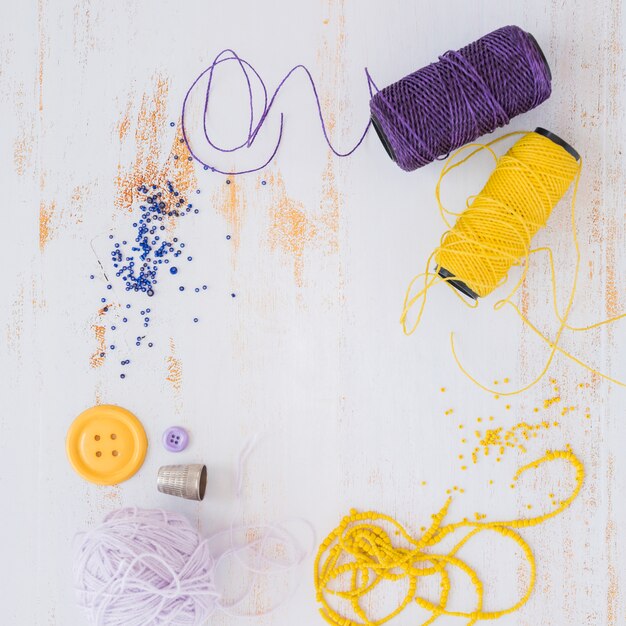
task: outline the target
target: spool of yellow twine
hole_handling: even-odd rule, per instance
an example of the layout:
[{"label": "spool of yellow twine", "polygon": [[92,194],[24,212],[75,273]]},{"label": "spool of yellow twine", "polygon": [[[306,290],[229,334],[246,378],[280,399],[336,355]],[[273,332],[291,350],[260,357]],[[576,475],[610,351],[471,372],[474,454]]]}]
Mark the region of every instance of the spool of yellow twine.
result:
[{"label": "spool of yellow twine", "polygon": [[[421,626],[427,626],[443,615],[465,618],[467,626],[471,626],[479,620],[493,620],[514,612],[527,602],[534,587],[536,576],[535,558],[529,545],[518,530],[538,525],[559,514],[569,507],[580,491],[584,478],[584,469],[582,464],[569,448],[561,451],[549,451],[542,457],[520,468],[515,475],[514,482],[527,471],[551,462],[565,461],[574,469],[575,485],[570,495],[550,511],[534,517],[504,521],[482,522],[465,521],[442,525],[450,503],[450,498],[434,518],[431,527],[419,538],[413,536],[391,517],[380,513],[351,511],[321,544],[314,565],[315,587],[322,617],[333,626],[375,626],[383,624],[399,614],[413,601],[432,615]],[[484,587],[477,572],[458,556],[459,550],[478,534],[486,531],[491,531],[511,540],[520,548],[529,565],[530,573],[525,591],[513,606],[495,611],[484,610]],[[387,615],[377,618],[367,614],[373,594],[379,584],[401,583],[406,590],[400,603]],[[447,609],[452,585],[452,572],[456,569],[468,576],[476,595],[476,606],[466,611]],[[433,602],[420,595],[420,580],[437,575],[441,581],[438,602]],[[447,552],[438,552],[437,547],[444,539],[459,531],[463,533],[455,545]]]},{"label": "spool of yellow twine", "polygon": [[[450,338],[453,355],[462,372],[481,388],[502,395],[512,395],[528,389],[542,378],[549,368],[556,352],[561,353],[597,375],[624,386],[622,382],[596,370],[560,347],[558,343],[564,330],[585,331],[621,319],[625,313],[584,327],[571,326],[567,321],[574,301],[580,262],[580,255],[575,218],[576,195],[583,163],[562,146],[538,132],[518,132],[507,134],[487,144],[469,144],[452,155],[445,164],[436,187],[436,196],[441,216],[448,227],[438,248],[427,258],[426,271],[412,278],[406,293],[401,320],[405,334],[410,335],[415,331],[423,315],[429,290],[436,284],[443,282],[479,297],[485,297],[506,282],[509,270],[514,266],[523,265],[523,271],[510,293],[493,306],[496,310],[508,305],[516,311],[524,323],[550,347],[550,353],[539,375],[529,383],[516,390],[505,392],[484,386],[461,365],[455,350],[453,333]],[[552,251],[545,247],[532,249],[531,243],[534,236],[546,223],[553,209],[573,182],[571,225],[576,258],[572,285],[564,311],[560,313],[556,292],[556,275]],[[551,271],[553,309],[560,324],[553,338],[546,337],[520,310],[512,299],[527,277],[529,256],[538,252],[547,252]],[[451,212],[443,206],[441,199],[441,185],[445,176],[481,151],[488,151],[496,163],[495,169],[479,195],[468,199],[466,209],[460,213]],[[515,135],[522,137],[499,159],[492,145]],[[468,306],[477,307],[477,300],[468,301],[454,288],[454,293]],[[417,313],[412,323],[408,320],[410,310],[418,304]],[[413,295],[414,287],[423,280],[422,287]],[[459,217],[453,225],[448,216]]]}]

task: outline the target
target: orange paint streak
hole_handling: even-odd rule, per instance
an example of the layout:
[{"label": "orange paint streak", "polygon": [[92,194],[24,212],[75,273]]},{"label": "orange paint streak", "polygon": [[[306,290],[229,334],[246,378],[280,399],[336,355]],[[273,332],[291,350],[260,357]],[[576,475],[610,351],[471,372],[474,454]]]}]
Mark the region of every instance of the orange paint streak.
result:
[{"label": "orange paint streak", "polygon": [[88,192],[88,186],[75,186],[72,192],[71,201],[71,213],[70,218],[77,224],[83,223],[83,205],[85,200],[85,196]]},{"label": "orange paint streak", "polygon": [[312,242],[317,232],[316,228],[303,212],[303,205],[287,196],[283,179],[280,174],[267,176],[267,183],[271,188],[274,195],[274,201],[271,210],[270,245],[273,250],[280,250],[293,259],[293,268],[295,284],[299,287],[303,287],[303,275],[305,247]]},{"label": "orange paint streak", "polygon": [[122,143],[125,140],[130,130],[131,125],[130,116],[130,112],[131,106],[129,102],[126,109],[126,110],[122,117],[118,123],[117,129],[119,138]]},{"label": "orange paint streak", "polygon": [[170,354],[166,359],[168,375],[167,374],[166,380],[170,382],[175,392],[179,393],[181,391],[182,383],[182,361],[176,356],[175,349],[175,344],[173,338],[170,338]]},{"label": "orange paint streak", "polygon": [[241,187],[234,179],[230,179],[230,184],[224,183],[218,188],[213,197],[213,201],[218,211],[224,218],[229,226],[233,249],[234,259],[239,247],[241,230],[247,206],[246,198]]},{"label": "orange paint streak", "polygon": [[32,145],[32,137],[27,137],[25,133],[22,133],[20,137],[14,141],[14,162],[16,171],[19,176],[22,176],[26,170],[28,162],[29,162],[32,155],[33,146]]},{"label": "orange paint streak", "polygon": [[324,235],[330,253],[338,253],[339,249],[339,242],[338,237],[339,231],[341,198],[335,176],[334,163],[334,159],[329,151],[327,165],[322,177],[322,198],[321,205],[322,211],[321,222],[325,227],[325,231]]},{"label": "orange paint streak", "polygon": [[45,21],[44,16],[44,4],[43,0],[38,0],[38,34],[39,38],[38,61],[38,75],[39,97],[39,108],[40,114],[43,110],[43,93],[44,71],[44,59],[46,52],[46,41],[44,25]]},{"label": "orange paint streak", "polygon": [[40,207],[39,224],[39,243],[40,251],[43,252],[46,245],[50,239],[54,231],[54,227],[52,221],[56,212],[56,202],[52,201],[49,205],[41,201]]},{"label": "orange paint streak", "polygon": [[[137,117],[134,136],[134,159],[129,166],[119,165],[116,180],[117,193],[114,201],[117,208],[126,211],[131,211],[136,197],[137,188],[144,184],[155,184],[162,187],[170,180],[182,195],[189,194],[197,185],[193,163],[188,160],[189,154],[185,144],[181,142],[182,135],[179,127],[176,136],[170,149],[166,153],[162,148],[160,138],[166,125],[167,101],[169,90],[169,82],[157,75],[152,93],[143,94]],[[130,138],[130,110],[131,102],[117,126],[120,141],[124,142]],[[174,159],[175,154],[179,159]]]},{"label": "orange paint streak", "polygon": [[90,366],[93,368],[101,367],[104,363],[105,357],[101,356],[101,354],[105,354],[106,350],[106,341],[105,334],[106,330],[105,326],[99,325],[93,325],[92,328],[94,331],[97,344],[97,348],[90,358]]},{"label": "orange paint streak", "polygon": [[607,243],[605,258],[605,307],[607,316],[614,316],[620,313],[619,306],[619,295],[616,276],[616,267],[617,259],[616,252],[617,230],[615,222],[612,218],[607,225],[606,239]]}]

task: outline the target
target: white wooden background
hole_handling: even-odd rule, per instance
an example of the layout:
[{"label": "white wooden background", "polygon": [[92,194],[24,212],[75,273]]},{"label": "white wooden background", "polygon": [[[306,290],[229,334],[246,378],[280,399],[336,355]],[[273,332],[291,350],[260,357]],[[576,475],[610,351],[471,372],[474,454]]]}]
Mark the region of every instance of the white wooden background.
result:
[{"label": "white wooden background", "polygon": [[[583,259],[580,290],[571,320],[583,324],[624,309],[624,254],[625,15],[618,1],[540,2],[308,1],[222,2],[3,0],[0,23],[0,174],[4,218],[0,247],[2,300],[0,451],[2,623],[13,626],[77,626],[87,623],[74,604],[71,577],[71,538],[119,506],[164,507],[186,513],[207,533],[227,526],[233,513],[232,474],[239,449],[254,432],[263,436],[248,464],[244,487],[245,522],[294,515],[310,519],[321,540],[351,507],[391,513],[416,534],[457,485],[449,522],[480,512],[493,519],[545,509],[549,485],[528,480],[514,492],[508,486],[515,468],[569,442],[587,467],[584,491],[565,515],[523,533],[538,557],[538,584],[529,604],[501,624],[606,626],[626,622],[625,459],[624,392],[557,357],[551,372],[563,400],[544,410],[543,401],[555,395],[548,379],[521,396],[498,400],[474,387],[456,368],[449,350],[449,331],[456,331],[461,358],[483,380],[527,381],[540,367],[547,352],[510,313],[492,311],[493,296],[472,312],[444,289],[434,290],[422,326],[412,338],[405,338],[398,322],[404,290],[443,232],[432,195],[440,162],[407,175],[390,161],[373,133],[352,159],[333,159],[323,142],[305,77],[293,77],[276,107],[286,113],[285,138],[278,155],[264,173],[236,178],[229,188],[222,176],[196,170],[199,215],[187,218],[176,230],[194,257],[193,270],[210,288],[201,298],[159,293],[152,301],[151,349],[129,349],[127,379],[119,379],[122,350],[93,367],[100,296],[124,297],[124,291],[107,292],[90,241],[112,232],[123,238],[134,218],[123,206],[124,176],[165,165],[173,143],[183,95],[191,81],[223,47],[232,47],[255,65],[271,88],[293,64],[305,63],[316,77],[336,144],[344,148],[359,134],[369,114],[364,65],[382,86],[502,25],[515,23],[532,32],[545,50],[554,74],[552,98],[538,109],[513,121],[511,129],[546,127],[569,140],[585,158],[578,207]],[[121,404],[137,414],[146,428],[151,444],[144,467],[120,487],[102,488],[84,482],[69,468],[64,449],[65,431],[77,413],[98,402]],[[458,454],[468,455],[479,415],[507,428],[522,420],[556,419],[561,423],[531,442],[526,454],[508,451],[499,464],[493,454],[462,472]],[[486,608],[505,606],[523,587],[527,572],[510,546],[479,539],[467,557],[489,581]],[[593,364],[626,380],[625,324],[566,338],[564,344]],[[208,463],[210,477],[207,498],[200,505],[157,494],[155,484],[157,466],[179,460]],[[258,624],[319,624],[309,558],[293,601]],[[564,291],[572,263],[567,204],[562,202],[537,240],[556,249]],[[547,330],[553,327],[545,262],[537,258],[523,299],[532,318]],[[224,72],[219,137],[232,138],[243,129],[237,78]],[[448,185],[451,203],[479,189],[491,166],[485,161]],[[189,428],[193,442],[179,458],[165,452],[159,440],[163,429],[176,422]],[[269,148],[278,120],[272,116],[257,153]],[[566,490],[572,480],[554,468],[550,482]],[[420,612],[410,609],[393,623],[419,623]],[[469,592],[456,595],[459,607],[471,608]],[[563,406],[577,407],[562,418]]]}]

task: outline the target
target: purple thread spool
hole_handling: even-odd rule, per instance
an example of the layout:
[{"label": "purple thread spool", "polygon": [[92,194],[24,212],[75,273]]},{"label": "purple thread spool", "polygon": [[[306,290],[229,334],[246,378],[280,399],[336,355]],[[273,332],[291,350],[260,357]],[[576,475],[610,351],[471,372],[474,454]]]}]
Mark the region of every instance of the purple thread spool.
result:
[{"label": "purple thread spool", "polygon": [[454,150],[508,123],[514,117],[535,108],[549,97],[551,92],[551,74],[546,58],[534,37],[516,26],[505,26],[456,51],[449,51],[439,57],[438,61],[418,70],[375,94],[370,101],[372,123],[388,154],[403,170],[412,171],[437,159],[445,158]]},{"label": "purple thread spool", "polygon": [[[439,276],[443,278],[460,292],[465,295],[475,300],[479,297],[469,286],[462,281],[455,279],[453,274],[439,265],[436,269]],[[580,160],[580,155],[571,145],[557,135],[541,127],[537,127],[534,132],[549,139],[564,149],[578,161]]]}]

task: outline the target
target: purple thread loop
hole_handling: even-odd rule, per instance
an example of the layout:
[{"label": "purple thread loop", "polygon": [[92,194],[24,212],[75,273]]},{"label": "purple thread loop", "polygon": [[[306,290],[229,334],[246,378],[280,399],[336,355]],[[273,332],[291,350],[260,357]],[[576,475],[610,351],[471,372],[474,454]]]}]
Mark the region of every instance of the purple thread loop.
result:
[{"label": "purple thread loop", "polygon": [[[200,81],[208,75],[207,85],[205,91],[202,126],[205,140],[214,150],[223,153],[233,153],[245,148],[251,148],[255,141],[272,108],[281,89],[293,73],[300,69],[306,74],[314,96],[324,138],[331,151],[338,157],[346,157],[355,152],[364,140],[372,121],[369,121],[356,144],[346,152],[340,152],[332,145],[324,118],[317,88],[313,76],[306,66],[300,64],[293,67],[281,80],[268,102],[268,92],[265,83],[255,68],[232,49],[225,49],[216,56],[211,64],[196,77],[187,91],[183,101],[181,116],[181,126],[183,139],[193,159],[206,168],[225,175],[235,175],[255,172],[263,169],[270,163],[278,151],[282,138],[284,126],[284,113],[280,112],[280,122],[277,140],[269,157],[260,166],[237,171],[224,171],[204,161],[192,147],[188,131],[186,115],[189,98]],[[242,143],[228,147],[220,146],[211,139],[207,127],[207,120],[209,113],[209,105],[214,71],[220,64],[234,61],[239,67],[245,79],[248,95],[248,129],[246,138]],[[263,94],[263,105],[261,111],[255,110],[252,76],[257,79]],[[372,96],[372,83],[366,69],[369,88]]]},{"label": "purple thread loop", "polygon": [[509,123],[512,118],[537,106],[550,96],[551,88],[549,69],[533,37],[516,26],[506,26],[490,33],[458,51],[449,51],[439,57],[439,61],[422,68],[376,93],[370,101],[370,109],[386,137],[399,166],[406,171],[412,171],[437,159],[444,159],[454,150]]}]

